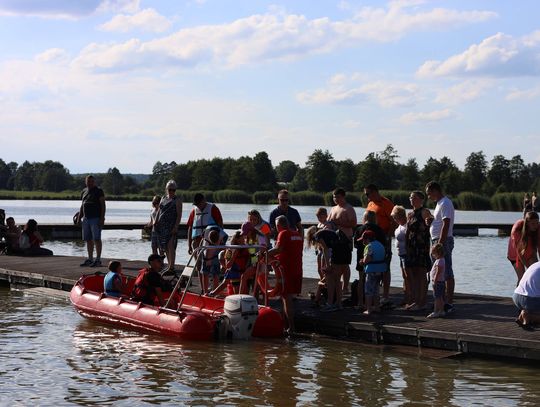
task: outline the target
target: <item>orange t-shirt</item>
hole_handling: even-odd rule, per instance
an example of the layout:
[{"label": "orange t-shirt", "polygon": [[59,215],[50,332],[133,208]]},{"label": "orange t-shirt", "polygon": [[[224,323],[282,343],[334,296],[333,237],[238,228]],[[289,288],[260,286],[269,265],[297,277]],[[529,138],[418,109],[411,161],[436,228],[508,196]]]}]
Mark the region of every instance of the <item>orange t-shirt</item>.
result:
[{"label": "orange t-shirt", "polygon": [[391,227],[393,223],[393,218],[392,220],[391,213],[394,206],[392,201],[385,197],[381,196],[381,199],[377,201],[370,201],[365,209],[372,211],[376,213],[377,221],[378,226],[388,235],[391,231]]}]

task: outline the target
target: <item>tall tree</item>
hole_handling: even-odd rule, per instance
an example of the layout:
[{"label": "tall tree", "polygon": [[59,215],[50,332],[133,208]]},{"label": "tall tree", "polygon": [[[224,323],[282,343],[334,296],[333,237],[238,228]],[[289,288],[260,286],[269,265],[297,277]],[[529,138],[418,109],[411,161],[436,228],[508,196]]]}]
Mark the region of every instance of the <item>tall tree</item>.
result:
[{"label": "tall tree", "polygon": [[264,190],[268,190],[270,191],[276,189],[276,175],[274,169],[270,160],[266,152],[259,152],[254,156],[253,161],[254,178],[255,184],[255,189]]},{"label": "tall tree", "polygon": [[34,181],[36,178],[36,172],[35,163],[30,163],[29,161],[25,161],[18,168],[14,178],[14,189],[24,191],[30,191],[34,189]]},{"label": "tall tree", "polygon": [[73,182],[73,178],[67,169],[59,162],[48,160],[38,166],[40,171],[36,175],[36,179],[34,182],[34,187],[41,190],[57,192],[69,189]]},{"label": "tall tree", "polygon": [[275,168],[276,178],[277,176],[277,181],[284,182],[288,183],[292,181],[298,170],[300,168],[299,165],[289,160],[285,160],[280,162],[278,166]]},{"label": "tall tree", "polygon": [[310,190],[321,192],[332,190],[335,186],[335,179],[334,160],[332,154],[327,150],[323,151],[317,148],[308,158],[306,165],[308,186]]},{"label": "tall tree", "polygon": [[0,189],[7,189],[9,180],[12,176],[12,173],[10,168],[6,162],[4,160],[0,159]]},{"label": "tall tree", "polygon": [[354,184],[356,180],[356,167],[354,163],[351,159],[347,159],[342,161],[336,162],[336,168],[337,166],[336,175],[336,186],[342,187],[347,191],[354,191]]},{"label": "tall tree", "polygon": [[510,164],[508,160],[502,155],[495,155],[491,161],[491,167],[488,171],[488,179],[493,186],[497,192],[501,192],[510,191],[512,187],[512,179],[510,171]]},{"label": "tall tree", "polygon": [[400,172],[401,174],[401,178],[400,189],[410,191],[422,188],[422,183],[420,179],[420,174],[419,167],[417,163],[415,158],[410,158],[405,165],[401,166]]},{"label": "tall tree", "polygon": [[103,177],[101,184],[101,186],[106,193],[114,195],[120,195],[124,193],[124,177],[116,167],[114,167],[109,169]]},{"label": "tall tree", "polygon": [[479,151],[480,152],[473,152],[467,157],[465,166],[463,174],[464,188],[465,190],[477,192],[481,190],[483,186],[487,179],[487,175],[488,165],[486,158],[483,152]]},{"label": "tall tree", "polygon": [[290,184],[290,189],[293,191],[303,191],[308,189],[307,170],[304,168],[300,168],[296,173],[293,179]]}]

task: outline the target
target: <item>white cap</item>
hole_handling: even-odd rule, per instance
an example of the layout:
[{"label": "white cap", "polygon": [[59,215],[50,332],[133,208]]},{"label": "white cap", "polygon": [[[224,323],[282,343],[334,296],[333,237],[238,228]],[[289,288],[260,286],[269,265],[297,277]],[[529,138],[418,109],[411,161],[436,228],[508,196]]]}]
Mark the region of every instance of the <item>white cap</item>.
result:
[{"label": "white cap", "polygon": [[166,189],[169,190],[167,189],[172,189],[176,190],[177,189],[177,185],[175,181],[173,180],[169,180],[166,185]]}]

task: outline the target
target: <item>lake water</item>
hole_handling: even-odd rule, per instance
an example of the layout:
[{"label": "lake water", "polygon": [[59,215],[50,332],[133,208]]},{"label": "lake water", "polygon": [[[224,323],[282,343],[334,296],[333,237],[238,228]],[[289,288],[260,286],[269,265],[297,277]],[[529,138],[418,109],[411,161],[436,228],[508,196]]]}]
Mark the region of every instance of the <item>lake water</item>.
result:
[{"label": "lake water", "polygon": [[22,405],[114,405],[118,406],[149,405],[186,405],[215,406],[219,405],[260,406],[387,406],[414,405],[469,406],[475,405],[498,406],[537,406],[540,395],[540,376],[537,368],[477,359],[439,360],[385,350],[381,347],[316,338],[292,340],[253,341],[228,343],[182,343],[134,331],[122,330],[88,321],[79,316],[65,299],[53,298],[0,287],[0,406]]},{"label": "lake water", "polygon": [[[537,406],[540,395],[540,378],[537,367],[476,359],[433,359],[423,356],[413,348],[397,352],[383,347],[318,338],[226,343],[184,343],[139,332],[120,329],[86,320],[79,316],[65,298],[37,295],[31,290],[13,290],[0,286],[0,405],[113,405],[124,406],[161,404],[165,405],[314,406],[390,406],[413,405],[470,406]],[[505,257],[507,238],[498,238],[493,231],[484,231],[480,237],[456,238],[455,261],[457,292],[510,295],[516,279]],[[20,224],[32,217],[41,222],[69,222],[79,203],[71,201],[0,201],[0,206]],[[104,255],[108,258],[144,259],[148,255],[149,242],[141,239],[139,231],[104,231]],[[109,222],[146,222],[150,205],[141,202],[109,202],[107,216]],[[520,214],[481,212],[458,212],[458,221],[512,223]],[[58,254],[84,256],[85,249],[82,242],[50,241],[45,244]],[[226,221],[241,222],[251,205],[220,205]],[[305,276],[315,276],[313,253],[304,252]],[[304,221],[315,221],[315,207],[299,207]],[[181,241],[178,248],[179,262],[187,261],[186,243]],[[401,283],[395,262],[393,266],[394,285]],[[259,205],[260,212],[266,217],[272,207]],[[189,208],[185,207],[184,222]]]},{"label": "lake water", "polygon": [[[516,276],[506,256],[507,237],[498,237],[495,230],[481,229],[479,237],[455,237],[454,268],[457,292],[506,296],[511,296],[516,282]],[[7,216],[13,216],[18,224],[24,224],[28,218],[34,218],[40,223],[70,223],[74,213],[79,209],[80,203],[76,201],[45,201],[5,200],[0,202],[0,207],[6,210]],[[103,258],[142,260],[147,258],[150,251],[149,242],[141,238],[140,231],[130,231],[112,230],[103,232],[104,247]],[[120,222],[148,222],[151,204],[144,202],[122,202],[111,201],[107,203],[106,221],[111,223]],[[456,211],[456,223],[496,223],[511,224],[521,217],[521,213],[484,211],[475,212],[469,211]],[[246,219],[248,210],[255,208],[259,210],[264,218],[268,219],[270,211],[275,207],[270,205],[219,204],[225,222],[241,222]],[[86,250],[82,241],[61,241],[46,242],[44,246],[51,249],[57,254],[85,257]],[[308,277],[317,277],[315,258],[312,252],[304,251],[304,275]],[[310,206],[298,206],[299,213],[305,222],[316,222],[315,212],[318,207]],[[394,254],[391,268],[392,272],[393,285],[400,286],[402,282],[397,256]],[[177,251],[177,262],[185,264],[188,260],[186,240],[180,240]],[[184,204],[182,222],[186,221],[191,205]],[[357,208],[357,215],[360,220],[364,209]],[[353,269],[352,278],[357,274]]]}]

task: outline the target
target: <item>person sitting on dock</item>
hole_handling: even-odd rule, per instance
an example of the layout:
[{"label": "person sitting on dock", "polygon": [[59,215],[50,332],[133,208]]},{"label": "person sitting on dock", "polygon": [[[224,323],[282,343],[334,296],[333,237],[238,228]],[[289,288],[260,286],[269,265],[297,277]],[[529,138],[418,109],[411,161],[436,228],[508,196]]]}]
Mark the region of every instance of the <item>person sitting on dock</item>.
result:
[{"label": "person sitting on dock", "polygon": [[13,217],[8,217],[6,220],[6,230],[5,234],[6,242],[6,250],[7,254],[17,254],[19,251],[19,241],[21,233],[21,229],[17,226]]},{"label": "person sitting on dock", "polygon": [[360,261],[364,267],[364,271],[366,275],[365,290],[365,303],[366,309],[363,314],[370,315],[372,312],[379,311],[380,307],[379,300],[379,286],[383,278],[383,274],[388,271],[385,254],[385,247],[380,242],[376,240],[376,234],[370,230],[365,230],[360,239],[364,245],[364,256]]},{"label": "person sitting on dock", "polygon": [[521,312],[516,320],[516,323],[526,330],[533,330],[532,325],[540,323],[540,262],[536,262],[527,268],[513,294],[513,301]]},{"label": "person sitting on dock", "polygon": [[132,299],[150,305],[158,305],[163,306],[165,302],[162,289],[164,283],[160,273],[163,266],[163,258],[157,254],[153,254],[148,257],[148,266],[140,270],[136,278],[132,292]]},{"label": "person sitting on dock", "polygon": [[40,247],[44,240],[38,230],[38,226],[37,222],[33,219],[29,219],[25,226],[23,231],[20,236],[19,243],[20,253],[25,256],[50,256],[54,253],[48,249]]},{"label": "person sitting on dock", "polygon": [[303,245],[303,237],[299,232],[291,229],[287,217],[283,215],[276,217],[275,224],[278,234],[275,247],[268,251],[268,256],[277,258],[284,270],[284,285],[281,294],[285,318],[288,324],[288,333],[295,333],[293,296],[297,295],[301,293],[303,273],[302,267]]},{"label": "person sitting on dock", "polygon": [[106,295],[116,297],[121,297],[124,289],[123,277],[122,270],[122,264],[118,261],[110,261],[108,265],[108,269],[109,271],[104,278],[104,291]]}]

